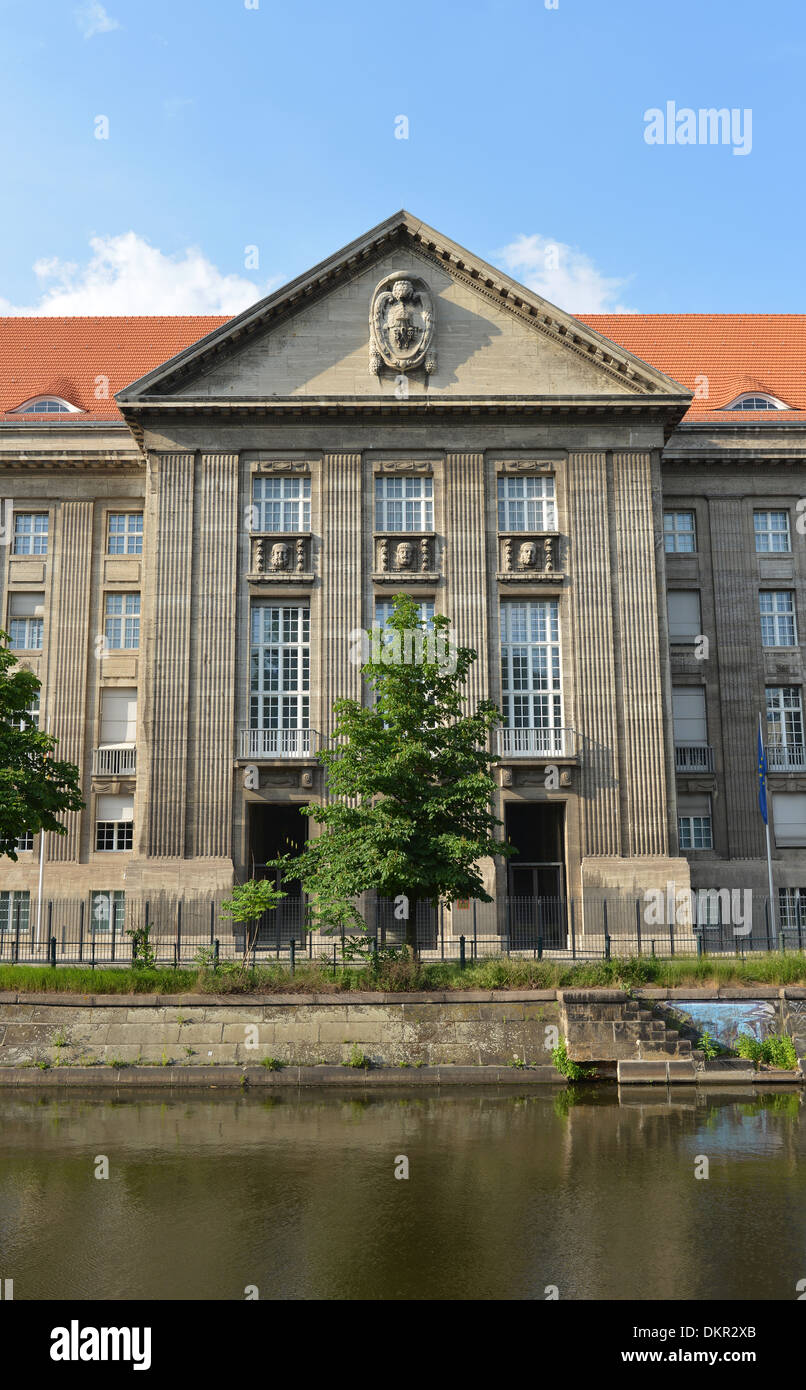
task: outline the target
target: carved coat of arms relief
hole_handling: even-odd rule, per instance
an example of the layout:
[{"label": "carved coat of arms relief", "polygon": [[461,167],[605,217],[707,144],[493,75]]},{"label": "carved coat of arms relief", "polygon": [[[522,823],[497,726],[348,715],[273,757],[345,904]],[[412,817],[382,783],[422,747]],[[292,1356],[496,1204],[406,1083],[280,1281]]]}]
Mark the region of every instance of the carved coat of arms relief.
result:
[{"label": "carved coat of arms relief", "polygon": [[427,374],[436,371],[436,355],[433,349],[435,328],[435,310],[431,293],[424,279],[404,272],[393,272],[382,280],[376,288],[372,298],[369,317],[370,335],[369,367],[372,374],[379,374],[384,365],[398,372],[406,372],[423,365]]}]

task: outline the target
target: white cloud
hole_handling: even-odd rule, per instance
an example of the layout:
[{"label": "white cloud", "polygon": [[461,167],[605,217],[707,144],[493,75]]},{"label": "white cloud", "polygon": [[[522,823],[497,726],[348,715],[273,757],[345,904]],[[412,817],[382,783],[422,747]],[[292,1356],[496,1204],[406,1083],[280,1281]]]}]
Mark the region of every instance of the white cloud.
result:
[{"label": "white cloud", "polygon": [[89,39],[97,34],[104,33],[119,29],[121,27],[118,21],[108,15],[103,5],[97,0],[91,0],[75,11],[76,21],[85,38]]},{"label": "white cloud", "polygon": [[606,277],[586,254],[573,247],[538,234],[526,235],[522,234],[495,254],[498,261],[508,273],[558,307],[572,314],[615,313],[636,312],[618,302],[618,296],[627,280]]},{"label": "white cloud", "polygon": [[116,236],[97,236],[90,239],[91,258],[82,266],[56,257],[38,260],[33,267],[42,291],[39,302],[31,306],[16,306],[0,297],[0,315],[27,315],[236,314],[261,298],[282,281],[278,276],[258,285],[238,274],[224,274],[194,246],[175,256],[166,255],[132,231]]}]

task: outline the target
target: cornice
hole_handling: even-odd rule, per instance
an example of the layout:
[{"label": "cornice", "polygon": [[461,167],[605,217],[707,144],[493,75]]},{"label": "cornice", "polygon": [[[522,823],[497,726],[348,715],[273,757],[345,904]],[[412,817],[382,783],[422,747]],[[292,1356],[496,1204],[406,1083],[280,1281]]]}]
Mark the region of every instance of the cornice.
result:
[{"label": "cornice", "polygon": [[18,450],[7,452],[3,449],[0,441],[0,471],[77,471],[141,471],[144,465],[144,459],[138,450],[131,448],[125,454],[112,450],[83,451],[78,453]]},{"label": "cornice", "polygon": [[137,404],[137,414],[218,415],[361,415],[474,414],[488,413],[593,414],[679,414],[679,399],[667,396],[525,396],[470,397],[423,395],[399,400],[391,395],[383,396],[363,396],[248,398],[199,399],[164,397],[143,397]]}]

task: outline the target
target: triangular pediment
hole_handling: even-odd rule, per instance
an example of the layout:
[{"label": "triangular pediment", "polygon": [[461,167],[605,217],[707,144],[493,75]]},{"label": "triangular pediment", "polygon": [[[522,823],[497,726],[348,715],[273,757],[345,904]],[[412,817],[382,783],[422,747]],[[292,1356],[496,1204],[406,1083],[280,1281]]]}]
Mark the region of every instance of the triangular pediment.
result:
[{"label": "triangular pediment", "polygon": [[[446,401],[518,399],[608,402],[631,397],[659,399],[685,407],[691,396],[687,389],[407,214],[401,212],[295,281],[266,298],[121,392],[117,398],[125,414],[160,404],[199,402],[208,407],[302,400],[362,402],[399,398],[402,376],[408,398]],[[382,363],[371,370],[370,310],[379,285],[398,276],[424,286],[433,308],[433,341],[427,359],[410,371]]]}]

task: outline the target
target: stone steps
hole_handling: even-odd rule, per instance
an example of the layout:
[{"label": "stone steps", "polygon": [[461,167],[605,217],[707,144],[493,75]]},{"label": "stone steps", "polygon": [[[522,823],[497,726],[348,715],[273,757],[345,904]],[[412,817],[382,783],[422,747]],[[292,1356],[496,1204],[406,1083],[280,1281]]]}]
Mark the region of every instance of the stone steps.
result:
[{"label": "stone steps", "polygon": [[639,1060],[655,1057],[659,1062],[674,1058],[692,1060],[692,1045],[689,1039],[684,1038],[648,1005],[625,995],[610,994],[606,999],[584,998],[577,992],[565,998],[561,993],[561,1017],[564,1024],[569,1056],[576,1061],[610,1062],[630,1059]]}]

